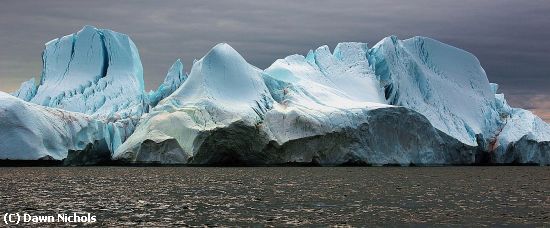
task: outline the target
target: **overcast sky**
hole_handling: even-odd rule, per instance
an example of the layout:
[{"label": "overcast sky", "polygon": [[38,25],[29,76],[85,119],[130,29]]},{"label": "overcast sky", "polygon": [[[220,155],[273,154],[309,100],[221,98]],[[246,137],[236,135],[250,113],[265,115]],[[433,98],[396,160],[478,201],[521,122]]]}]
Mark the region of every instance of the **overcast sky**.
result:
[{"label": "overcast sky", "polygon": [[431,37],[473,53],[479,58],[491,81],[500,84],[510,103],[533,111],[550,122],[550,1],[542,0],[515,1],[505,0],[429,0],[322,1],[318,0],[304,1],[247,1],[243,0],[225,1],[55,1],[42,0],[38,1],[14,0],[2,2],[0,10],[0,91],[12,92],[20,83],[32,77],[39,79],[41,68],[41,54],[45,42],[77,31],[86,24],[109,29],[130,35],[139,49],[144,68],[144,75],[147,89],[153,89],[162,81],[170,65],[178,58],[182,59],[188,72],[193,59],[202,57],[216,43],[227,42],[237,50],[251,63],[261,68],[267,67],[275,60],[294,53],[305,54],[310,50],[327,43],[333,49],[336,43],[344,41],[355,41],[368,42],[371,46],[386,36],[394,34],[403,39],[418,35]]}]

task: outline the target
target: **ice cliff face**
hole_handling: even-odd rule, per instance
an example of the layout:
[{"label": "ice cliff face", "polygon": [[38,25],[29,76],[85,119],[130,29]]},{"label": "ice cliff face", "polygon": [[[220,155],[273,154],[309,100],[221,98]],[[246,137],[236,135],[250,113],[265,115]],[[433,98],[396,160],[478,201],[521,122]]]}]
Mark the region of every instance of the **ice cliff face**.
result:
[{"label": "ice cliff face", "polygon": [[90,26],[86,26],[77,33],[53,40],[47,43],[43,55],[43,66],[42,75],[36,93],[30,101],[44,106],[88,114],[100,117],[108,117],[125,118],[133,116],[141,116],[144,111],[144,87],[142,66],[136,46],[128,36],[110,30],[98,29]]},{"label": "ice cliff face", "polygon": [[414,110],[426,116],[435,127],[469,145],[476,145],[476,134],[487,134],[495,129],[495,120],[498,120],[498,115],[491,105],[495,99],[486,76],[476,57],[471,54],[461,50],[428,38],[417,37],[401,41],[394,37],[389,37],[376,44],[369,52],[369,59],[384,88],[384,94],[389,104],[403,106]]},{"label": "ice cliff face", "polygon": [[[503,94],[497,94],[498,85],[489,83],[485,73],[476,57],[469,53],[429,38],[417,37],[402,41],[394,37],[388,37],[376,44],[369,52],[369,59],[384,89],[385,96],[389,104],[404,106],[420,113],[427,117],[434,127],[470,146],[478,146],[477,162],[502,163],[550,163],[547,147],[550,136],[549,125],[527,110],[510,108],[507,104]],[[518,141],[529,141],[533,148],[528,149],[515,146]]]},{"label": "ice cliff face", "polygon": [[251,65],[236,51],[227,44],[217,45],[193,65],[189,75],[184,74],[181,60],[176,61],[157,90],[145,94],[141,65],[135,45],[126,35],[87,26],[77,33],[49,42],[44,53],[44,68],[40,84],[35,87],[33,81],[25,82],[14,95],[0,94],[0,158],[19,159],[36,159],[48,155],[57,159],[66,158],[72,164],[89,164],[107,157],[130,163],[225,164],[258,165],[262,164],[309,163],[328,165],[353,164],[417,164],[424,165],[447,164],[514,163],[550,164],[550,126],[528,111],[510,107],[496,85],[490,83],[478,60],[472,54],[428,38],[418,37],[404,40],[389,36],[369,49],[365,43],[339,43],[332,53],[326,45],[311,51],[306,56],[292,55],[274,62],[269,68],[262,70]]}]

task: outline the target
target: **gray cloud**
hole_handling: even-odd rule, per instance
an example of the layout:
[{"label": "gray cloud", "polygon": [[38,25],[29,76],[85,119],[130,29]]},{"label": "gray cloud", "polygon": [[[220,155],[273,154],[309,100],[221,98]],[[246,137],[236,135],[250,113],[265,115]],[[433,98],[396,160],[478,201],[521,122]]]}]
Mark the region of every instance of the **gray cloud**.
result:
[{"label": "gray cloud", "polygon": [[[320,0],[294,1],[247,1],[243,0],[221,1],[106,1],[74,1],[70,0],[50,1],[13,0],[3,1],[0,15],[0,91],[14,91],[21,82],[31,77],[39,77],[41,66],[41,53],[44,43],[50,40],[76,31],[87,24],[110,29],[130,35],[139,48],[144,67],[145,78],[148,89],[153,89],[162,81],[170,65],[178,58],[182,58],[187,71],[194,58],[200,58],[216,43],[227,42],[237,49],[249,62],[261,68],[269,66],[275,59],[296,53],[305,54],[309,50],[324,44],[334,47],[340,41],[362,41],[372,44],[393,33],[402,39],[417,35],[428,36],[472,52],[478,57],[488,74],[490,81],[500,83],[502,92],[508,93],[512,104],[525,105],[521,97],[527,96],[550,97],[550,2],[542,0],[518,1],[509,0],[493,1],[465,0],[461,1],[445,0],[438,1],[424,0],[414,1],[402,0],[390,1],[376,0],[324,1]],[[548,111],[538,98],[528,104],[535,107],[540,103],[542,109]]]}]

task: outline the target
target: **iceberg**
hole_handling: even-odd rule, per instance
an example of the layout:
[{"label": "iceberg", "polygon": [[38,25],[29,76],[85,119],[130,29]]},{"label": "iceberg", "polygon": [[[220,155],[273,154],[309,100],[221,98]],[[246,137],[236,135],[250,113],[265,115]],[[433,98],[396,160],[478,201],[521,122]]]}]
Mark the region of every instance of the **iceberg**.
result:
[{"label": "iceberg", "polygon": [[232,47],[224,43],[216,45],[202,58],[194,62],[188,75],[183,70],[183,63],[178,59],[169,70],[163,83],[154,91],[144,92],[143,72],[137,48],[128,36],[109,30],[86,26],[80,32],[47,42],[43,55],[44,64],[40,82],[36,86],[33,78],[11,95],[0,92],[0,159],[39,159],[47,157],[65,160],[65,164],[86,165],[113,159],[125,163],[275,165],[293,163],[304,163],[322,165],[437,165],[460,164],[550,164],[550,125],[527,110],[510,107],[495,83],[490,83],[477,58],[468,52],[426,37],[415,37],[400,41],[395,35],[385,38],[370,48],[366,43],[354,42],[339,43],[332,52],[326,45],[310,51],[305,56],[296,54],[277,60],[266,69],[260,69],[250,64]]}]

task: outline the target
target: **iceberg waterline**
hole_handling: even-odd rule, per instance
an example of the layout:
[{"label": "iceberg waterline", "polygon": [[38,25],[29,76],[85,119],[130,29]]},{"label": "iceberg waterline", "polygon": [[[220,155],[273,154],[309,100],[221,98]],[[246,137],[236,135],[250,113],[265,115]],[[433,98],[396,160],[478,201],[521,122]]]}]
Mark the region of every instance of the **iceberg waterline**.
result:
[{"label": "iceberg waterline", "polygon": [[157,90],[145,93],[142,69],[137,49],[128,36],[108,30],[86,26],[80,32],[48,42],[43,55],[44,63],[42,76],[37,86],[31,81],[25,82],[12,96],[0,92],[0,159],[38,159],[46,156],[73,161],[77,164],[93,164],[98,154],[127,163],[208,164],[280,164],[292,162],[311,162],[327,165],[352,164],[425,164],[529,163],[550,164],[550,126],[529,111],[510,107],[496,85],[489,82],[477,58],[470,53],[425,37],[400,40],[393,36],[385,38],[370,49],[366,43],[349,42],[338,44],[332,53],[327,45],[311,51],[306,56],[293,55],[277,60],[265,71],[253,66],[228,44],[218,44],[202,58],[194,63],[189,74],[185,74],[180,60],[176,61]]}]

